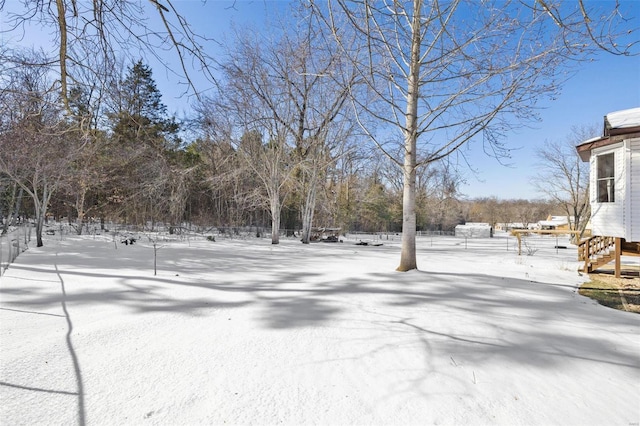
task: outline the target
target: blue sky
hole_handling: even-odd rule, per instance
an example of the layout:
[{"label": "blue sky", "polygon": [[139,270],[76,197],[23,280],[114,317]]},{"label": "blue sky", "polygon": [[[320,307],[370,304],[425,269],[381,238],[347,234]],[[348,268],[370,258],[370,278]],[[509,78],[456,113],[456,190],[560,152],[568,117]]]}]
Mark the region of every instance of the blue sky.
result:
[{"label": "blue sky", "polygon": [[479,171],[477,178],[471,174],[467,177],[468,183],[464,191],[471,197],[494,196],[501,198],[533,198],[540,197],[530,183],[530,178],[536,174],[536,150],[546,141],[564,141],[570,133],[571,127],[595,124],[600,128],[603,124],[604,115],[611,112],[640,106],[640,57],[618,57],[606,54],[600,54],[597,61],[585,63],[580,66],[576,75],[563,85],[561,94],[553,101],[543,102],[544,109],[540,113],[541,121],[532,128],[511,132],[506,140],[512,149],[512,167],[501,166],[497,161],[484,155],[481,149],[473,149],[472,162]]},{"label": "blue sky", "polygon": [[[556,100],[541,102],[540,121],[532,128],[521,129],[508,134],[507,142],[512,151],[509,168],[485,154],[481,146],[470,145],[467,156],[476,172],[465,169],[467,184],[462,188],[462,192],[472,198],[494,196],[504,199],[513,198],[541,198],[530,183],[531,177],[536,174],[536,150],[547,140],[551,141],[564,140],[570,132],[572,126],[596,124],[600,126],[606,113],[640,106],[640,57],[617,57],[603,52],[593,61],[583,63],[578,67],[575,75],[565,84]],[[286,1],[210,1],[203,7],[199,2],[185,1],[177,3],[185,6],[185,11],[215,9],[203,26],[224,34],[232,23],[241,27],[248,25],[262,25],[266,16],[286,9]],[[639,12],[633,14],[640,17],[640,5],[625,0],[625,6],[631,6]],[[236,8],[227,8],[232,2]],[[198,16],[208,16],[207,12]]]},{"label": "blue sky", "polygon": [[[602,52],[595,60],[581,64],[576,73],[563,87],[560,95],[553,101],[541,102],[540,122],[533,128],[520,129],[507,135],[507,144],[513,150],[509,168],[483,153],[482,146],[470,145],[467,156],[477,173],[465,170],[467,184],[462,188],[462,192],[472,198],[494,196],[504,199],[513,198],[537,198],[542,195],[537,193],[529,181],[536,172],[536,150],[546,141],[564,140],[574,125],[602,124],[603,116],[611,112],[640,106],[640,57],[617,57]],[[287,1],[242,0],[232,1],[221,1],[177,0],[174,4],[187,18],[195,31],[204,33],[223,43],[226,35],[230,33],[231,25],[235,25],[239,28],[268,26],[269,18],[287,9]],[[154,71],[154,76],[169,111],[180,116],[189,109],[189,100],[184,97],[182,88],[177,85],[175,79],[151,61]],[[630,7],[634,15],[640,18],[640,4],[625,0],[625,6]],[[36,31],[30,30],[26,42],[42,42]],[[5,10],[20,6],[17,0],[6,0]],[[218,52],[215,43],[211,43],[212,53]],[[0,21],[6,18],[6,12],[0,11]],[[0,41],[6,42],[6,37]]]}]

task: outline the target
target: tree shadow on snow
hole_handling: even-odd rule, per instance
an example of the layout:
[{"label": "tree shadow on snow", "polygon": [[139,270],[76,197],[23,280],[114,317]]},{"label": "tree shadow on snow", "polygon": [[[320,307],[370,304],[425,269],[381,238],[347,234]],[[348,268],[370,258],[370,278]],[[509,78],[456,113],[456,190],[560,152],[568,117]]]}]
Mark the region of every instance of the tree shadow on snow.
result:
[{"label": "tree shadow on snow", "polygon": [[[52,272],[47,266],[11,265],[24,273],[35,274],[40,283],[21,290],[19,280],[0,288],[0,292],[10,297],[2,303],[9,309],[34,311],[52,309],[64,300],[72,310],[83,305],[118,305],[140,314],[163,313],[208,316],[214,321],[220,310],[250,309],[258,313],[259,322],[252,326],[281,330],[317,327],[338,331],[358,326],[353,338],[370,333],[382,333],[388,338],[389,350],[393,350],[393,343],[407,339],[424,346],[424,350],[446,357],[455,354],[475,363],[499,357],[504,362],[548,366],[567,358],[639,368],[638,356],[624,348],[616,349],[611,330],[624,334],[638,330],[637,316],[618,312],[605,312],[577,294],[571,285],[538,282],[486,274],[462,272],[439,272],[379,273],[357,270],[358,259],[369,254],[344,246],[339,249],[312,249],[324,261],[354,262],[355,267],[349,276],[332,279],[331,269],[312,256],[308,247],[268,251],[264,246],[260,257],[252,250],[241,251],[240,245],[237,253],[214,251],[189,257],[177,250],[166,250],[163,262],[171,264],[178,276],[172,277],[129,272],[145,263],[137,259],[120,259],[109,271],[95,272],[104,267],[105,252],[61,255],[61,265],[59,273],[68,280],[66,296],[50,291],[46,277]],[[576,333],[589,328],[589,333]],[[120,268],[128,272],[118,274]]]}]

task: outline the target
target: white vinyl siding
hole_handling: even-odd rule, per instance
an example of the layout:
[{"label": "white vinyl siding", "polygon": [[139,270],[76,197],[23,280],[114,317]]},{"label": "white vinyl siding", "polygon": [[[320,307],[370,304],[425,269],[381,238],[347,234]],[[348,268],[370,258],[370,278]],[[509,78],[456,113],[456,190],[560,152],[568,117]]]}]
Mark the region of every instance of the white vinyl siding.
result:
[{"label": "white vinyl siding", "polygon": [[628,223],[627,236],[628,241],[640,242],[640,138],[634,139],[628,141],[629,153],[629,169],[627,174],[629,186],[628,195],[629,198],[627,216]]}]

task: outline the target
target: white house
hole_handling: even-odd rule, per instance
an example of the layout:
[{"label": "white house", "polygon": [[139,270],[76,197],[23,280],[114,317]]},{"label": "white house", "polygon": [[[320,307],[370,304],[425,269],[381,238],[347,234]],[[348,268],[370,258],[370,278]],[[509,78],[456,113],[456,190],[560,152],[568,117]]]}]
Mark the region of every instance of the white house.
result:
[{"label": "white house", "polygon": [[[590,195],[592,236],[618,239],[617,245],[612,241],[591,245],[606,246],[606,251],[615,248],[616,254],[616,274],[619,275],[619,254],[623,249],[638,253],[640,245],[640,107],[611,113],[605,115],[603,135],[584,142],[576,148],[582,160],[590,162]],[[586,269],[590,271],[599,265],[588,265],[589,259],[599,254],[590,249],[584,255]]]}]

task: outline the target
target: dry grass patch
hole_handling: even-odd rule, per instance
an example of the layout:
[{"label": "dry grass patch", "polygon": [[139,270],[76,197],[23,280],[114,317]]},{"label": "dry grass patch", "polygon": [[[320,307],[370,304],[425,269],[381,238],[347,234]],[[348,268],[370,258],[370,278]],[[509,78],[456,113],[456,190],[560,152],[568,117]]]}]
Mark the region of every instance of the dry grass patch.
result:
[{"label": "dry grass patch", "polygon": [[605,273],[593,273],[589,275],[591,281],[583,284],[579,290],[579,294],[586,296],[595,300],[602,305],[616,309],[636,313],[640,313],[640,278],[632,276],[624,276],[616,279],[613,275]]}]

